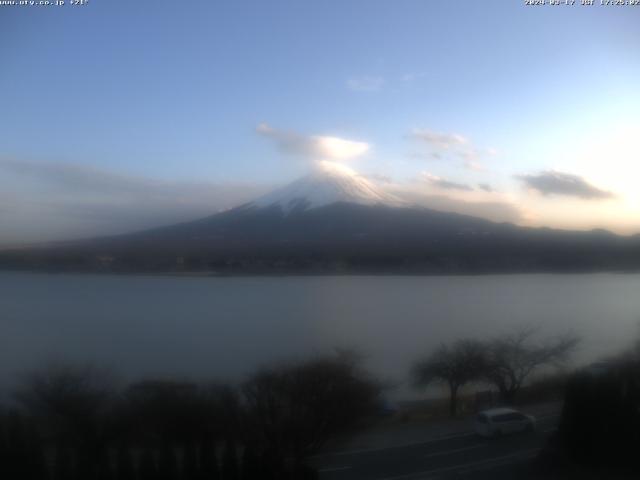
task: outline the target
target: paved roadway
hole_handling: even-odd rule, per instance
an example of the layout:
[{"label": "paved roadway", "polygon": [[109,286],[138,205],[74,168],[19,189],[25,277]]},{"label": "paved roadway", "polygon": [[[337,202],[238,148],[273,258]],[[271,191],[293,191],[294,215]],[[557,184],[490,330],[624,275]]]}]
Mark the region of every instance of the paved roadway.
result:
[{"label": "paved roadway", "polygon": [[495,439],[485,439],[476,435],[471,431],[413,444],[403,446],[326,454],[315,458],[315,463],[319,468],[321,480],[416,480],[457,478],[510,478],[509,469],[527,467],[526,463],[534,458],[556,427],[558,414],[537,417],[537,431],[532,433],[524,433],[505,436]]}]

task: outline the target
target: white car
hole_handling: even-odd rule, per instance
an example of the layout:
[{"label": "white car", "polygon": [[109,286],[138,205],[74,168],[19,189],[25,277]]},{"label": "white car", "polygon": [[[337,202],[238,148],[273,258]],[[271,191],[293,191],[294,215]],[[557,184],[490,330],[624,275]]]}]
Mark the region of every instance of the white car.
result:
[{"label": "white car", "polygon": [[536,422],[534,417],[510,408],[495,408],[480,412],[476,417],[475,422],[475,429],[476,433],[484,437],[496,437],[507,434],[530,431],[534,431],[536,426]]}]

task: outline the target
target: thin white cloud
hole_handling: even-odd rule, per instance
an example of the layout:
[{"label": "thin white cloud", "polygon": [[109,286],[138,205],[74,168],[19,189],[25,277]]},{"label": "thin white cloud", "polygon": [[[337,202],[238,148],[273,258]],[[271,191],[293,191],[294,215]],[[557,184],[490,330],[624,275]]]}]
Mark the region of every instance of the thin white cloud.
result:
[{"label": "thin white cloud", "polygon": [[481,172],[479,171],[485,171],[486,169],[483,164],[475,160],[470,159],[466,159],[464,163],[465,168],[466,168],[470,170]]},{"label": "thin white cloud", "polygon": [[311,160],[324,160],[341,161],[348,160],[362,156],[370,150],[371,146],[367,142],[354,141],[332,136],[310,135],[304,135],[297,132],[280,130],[272,127],[265,123],[261,123],[256,129],[258,133],[274,141],[277,147],[281,152]]},{"label": "thin white cloud", "polygon": [[524,212],[511,201],[495,193],[460,191],[451,190],[436,194],[426,192],[420,188],[418,183],[412,184],[393,184],[385,187],[386,191],[408,202],[428,208],[443,211],[475,216],[498,222],[506,222],[521,223],[525,218]]},{"label": "thin white cloud", "polygon": [[384,87],[385,81],[383,77],[377,76],[369,76],[365,75],[363,76],[357,76],[351,77],[347,79],[346,84],[349,89],[354,91],[365,92],[375,92],[379,91]]},{"label": "thin white cloud", "polygon": [[271,189],[268,185],[234,183],[188,182],[167,181],[124,174],[89,166],[66,163],[39,162],[13,159],[0,159],[0,199],[2,214],[0,218],[0,246],[22,242],[39,242],[128,232],[200,218],[242,204]]},{"label": "thin white cloud", "polygon": [[516,176],[525,186],[546,196],[555,195],[574,197],[589,200],[597,200],[610,199],[616,196],[612,192],[601,189],[591,184],[583,178],[577,175],[551,170],[547,170],[537,174],[521,175]]},{"label": "thin white cloud", "polygon": [[433,151],[429,152],[422,152],[412,151],[407,153],[407,157],[413,159],[434,160],[436,161],[445,159],[442,153]]},{"label": "thin white cloud", "polygon": [[458,133],[446,133],[438,132],[428,129],[415,129],[409,134],[409,138],[420,142],[427,150],[421,154],[412,153],[411,156],[418,158],[421,156],[426,159],[445,159],[461,161],[463,166],[468,169],[478,171],[482,171],[486,169],[481,161],[483,157],[496,155],[496,151],[492,148],[486,149],[479,148],[472,143],[470,139],[465,136]]},{"label": "thin white cloud", "polygon": [[439,150],[448,150],[468,144],[469,140],[465,137],[456,133],[443,133],[437,132],[427,129],[414,129],[410,135],[413,138],[424,142],[428,145]]},{"label": "thin white cloud", "polygon": [[473,187],[466,184],[452,181],[443,178],[432,174],[428,172],[422,172],[419,177],[419,180],[439,189],[446,190],[473,191]]}]

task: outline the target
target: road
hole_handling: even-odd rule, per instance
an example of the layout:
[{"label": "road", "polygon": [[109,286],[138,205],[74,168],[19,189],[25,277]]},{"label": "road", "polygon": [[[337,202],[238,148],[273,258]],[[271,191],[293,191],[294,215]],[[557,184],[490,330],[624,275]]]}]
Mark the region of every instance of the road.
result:
[{"label": "road", "polygon": [[[552,414],[537,418],[537,432],[516,434],[493,439],[484,439],[469,431],[437,439],[402,446],[346,452],[331,453],[316,457],[314,463],[318,466],[321,480],[416,480],[458,478],[511,478],[507,471],[517,466],[521,467],[534,458],[556,427],[559,415]],[[486,477],[489,471],[493,471],[497,475]]]}]

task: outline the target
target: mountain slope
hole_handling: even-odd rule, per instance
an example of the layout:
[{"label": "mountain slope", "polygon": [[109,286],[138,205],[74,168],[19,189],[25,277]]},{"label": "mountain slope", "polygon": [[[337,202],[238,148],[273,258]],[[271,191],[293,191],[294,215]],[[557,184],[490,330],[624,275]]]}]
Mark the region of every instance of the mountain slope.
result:
[{"label": "mountain slope", "polygon": [[18,250],[0,253],[0,268],[135,272],[196,271],[226,273],[477,273],[502,272],[640,270],[640,238],[618,236],[602,231],[580,232],[527,228],[491,222],[483,219],[407,205],[381,192],[367,180],[350,172],[325,169],[246,205],[196,221],[125,235],[73,242],[57,246]]},{"label": "mountain slope", "polygon": [[344,166],[330,162],[321,162],[317,167],[315,172],[264,196],[249,204],[259,208],[274,206],[280,207],[285,213],[316,208],[339,202],[352,203],[366,205],[374,205],[381,204],[397,206],[407,206],[401,200],[387,193],[369,181]]}]

